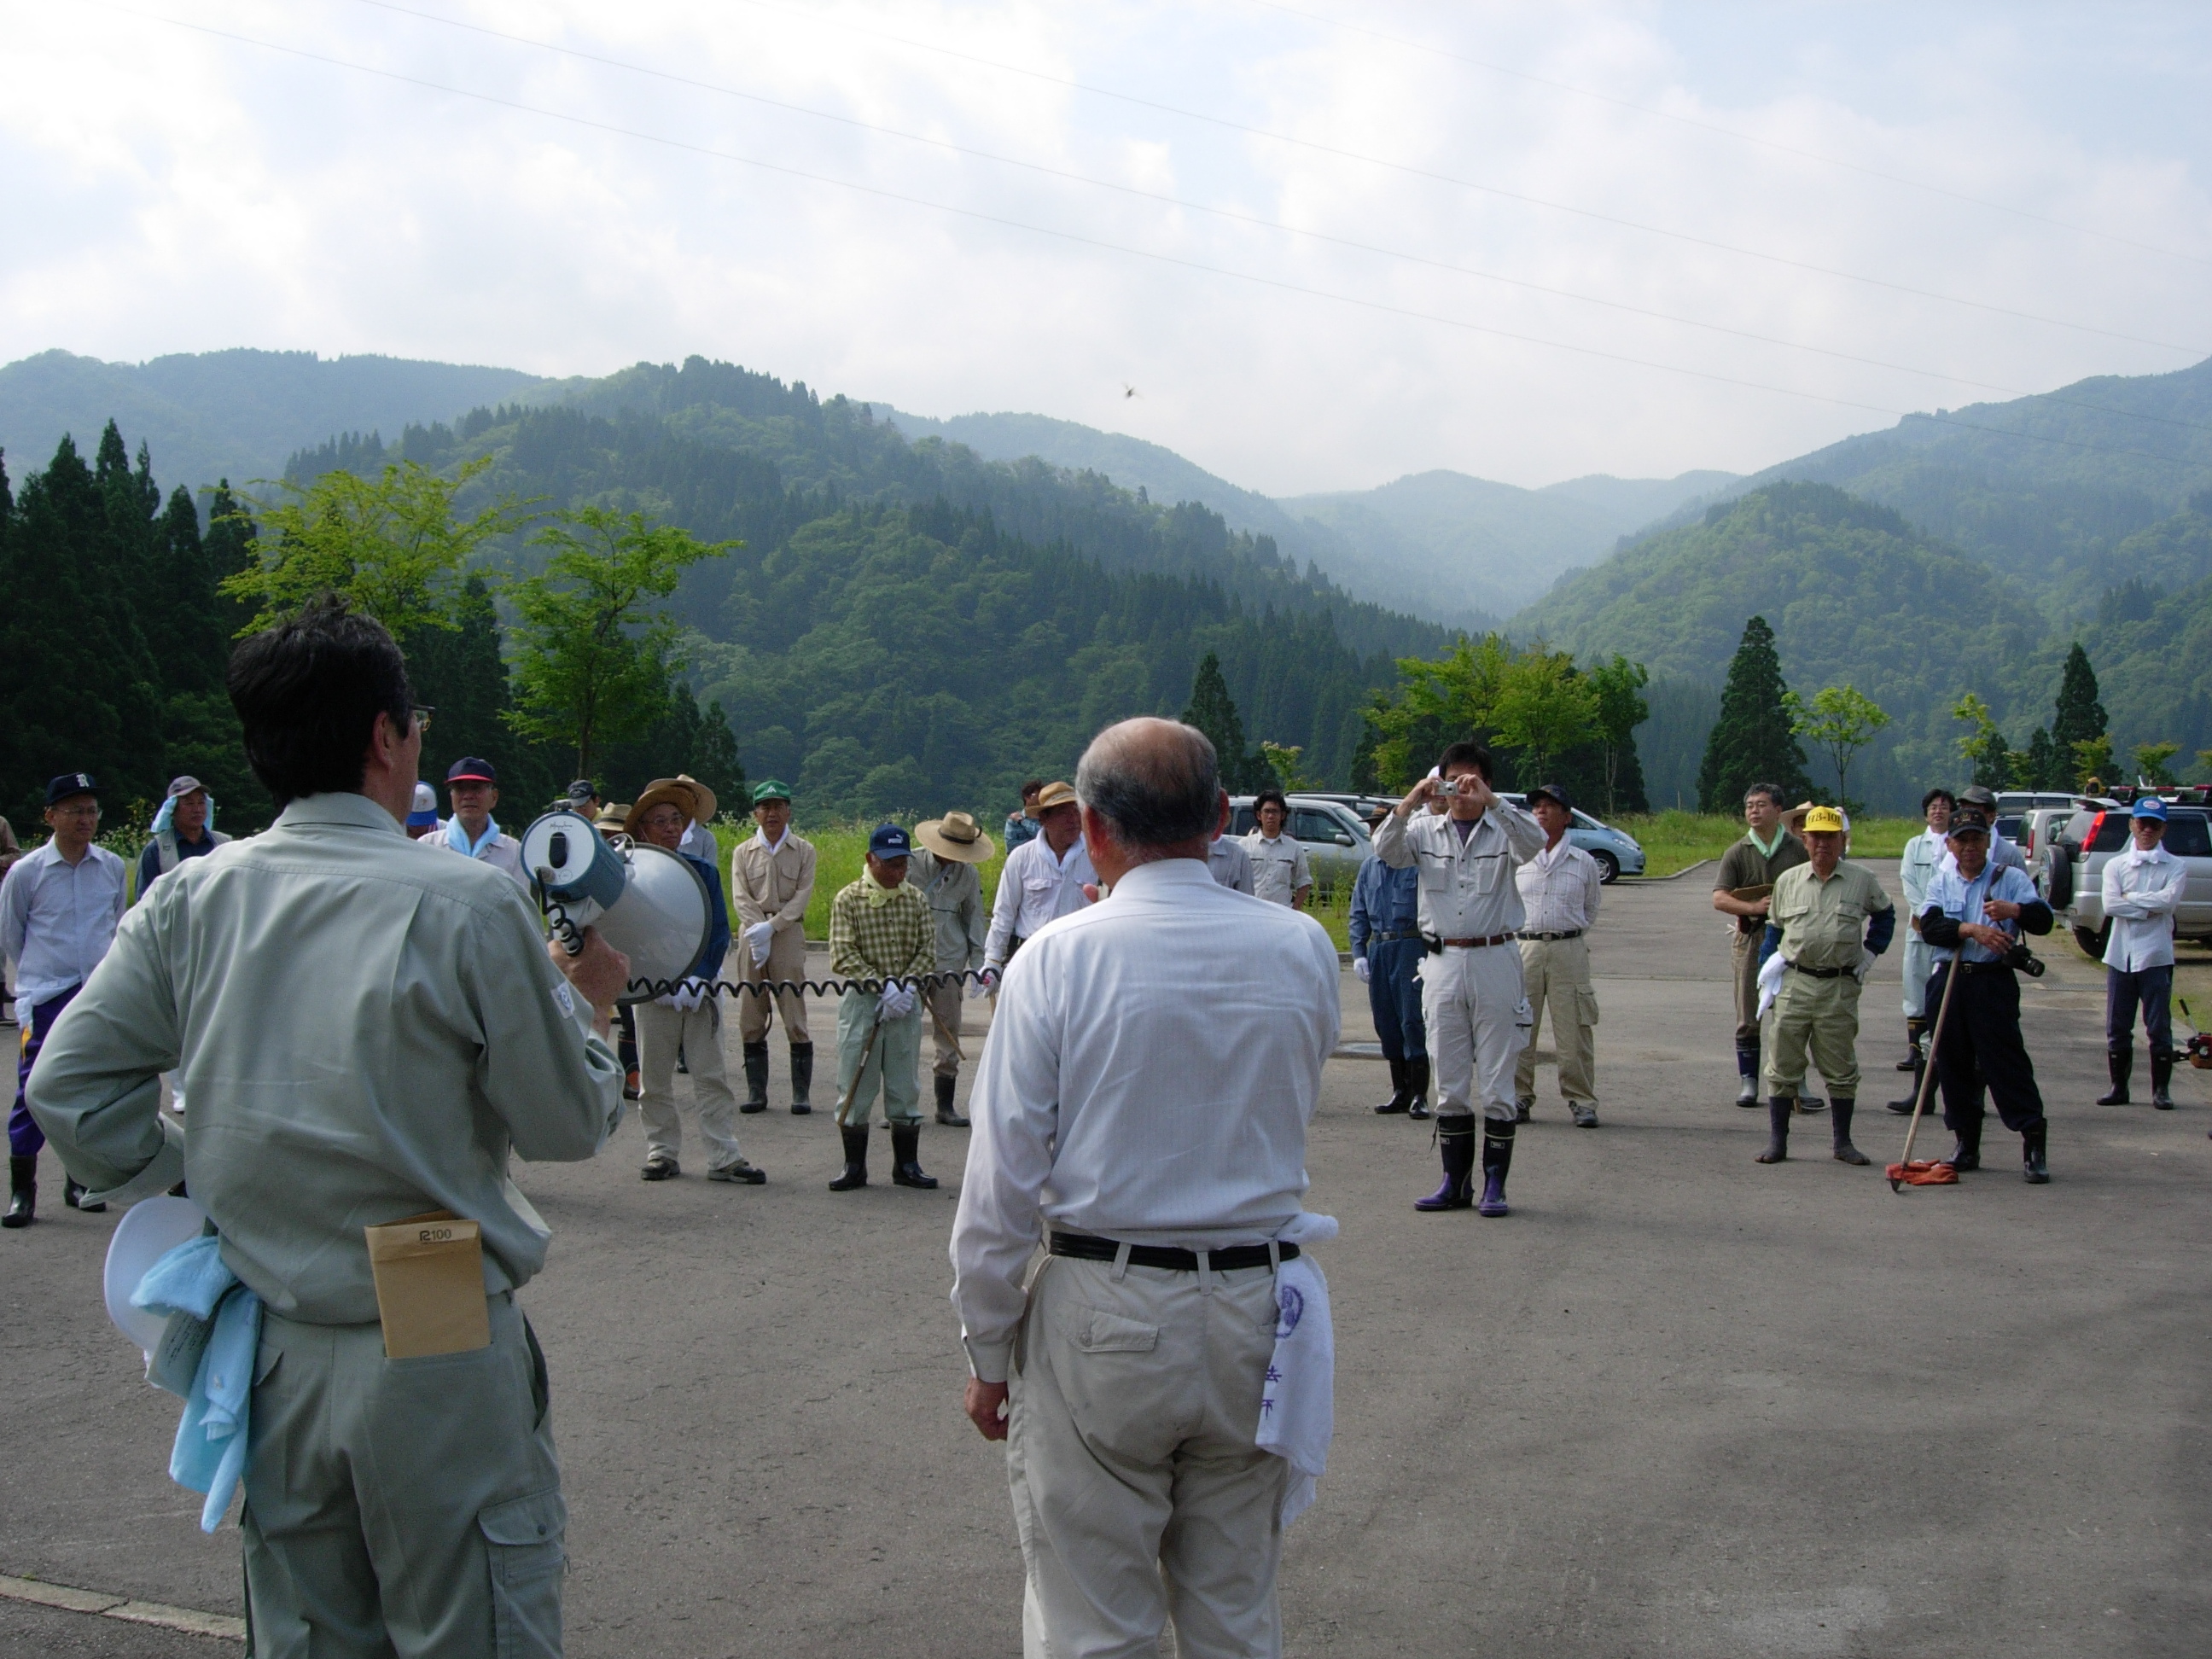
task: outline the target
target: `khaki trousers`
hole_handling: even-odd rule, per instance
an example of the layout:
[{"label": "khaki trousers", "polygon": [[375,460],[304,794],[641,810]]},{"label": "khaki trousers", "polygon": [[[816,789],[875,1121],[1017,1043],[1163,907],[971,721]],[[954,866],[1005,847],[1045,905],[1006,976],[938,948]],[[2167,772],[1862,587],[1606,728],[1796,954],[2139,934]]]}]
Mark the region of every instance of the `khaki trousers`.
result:
[{"label": "khaki trousers", "polygon": [[1165,1622],[1172,1618],[1180,1659],[1280,1655],[1282,1633],[1275,1587],[1282,1542],[1279,1511],[1289,1464],[1253,1443],[1278,1314],[1273,1273],[1266,1267],[1212,1275],[1128,1267],[1117,1278],[1114,1264],[1048,1257],[1032,1285],[1010,1385],[1008,1467],[1017,1528],[1024,1559],[1024,1650],[1027,1659],[1154,1659]]},{"label": "khaki trousers", "polygon": [[1535,1089],[1536,1042],[1549,1006],[1560,1093],[1570,1104],[1595,1105],[1594,1031],[1600,1012],[1590,980],[1587,936],[1561,941],[1523,940],[1520,945],[1525,993],[1533,1012],[1533,1022],[1516,1069],[1516,1098],[1533,1102]]},{"label": "khaki trousers", "polygon": [[743,1160],[735,1129],[738,1103],[727,1078],[719,999],[709,999],[699,1007],[684,1012],[649,1001],[633,1006],[641,1057],[640,1115],[646,1127],[648,1155],[678,1158],[683,1135],[674,1088],[674,1069],[679,1046],[683,1050],[692,1084],[701,1138],[708,1149],[709,1169],[722,1169]]},{"label": "khaki trousers", "polygon": [[1739,930],[1732,933],[1731,963],[1734,976],[1736,1020],[1735,1047],[1740,1052],[1757,1047],[1760,1040],[1760,1024],[1757,1012],[1759,998],[1757,980],[1759,967],[1759,952],[1764,936],[1764,925],[1747,934]]},{"label": "khaki trousers", "polygon": [[1419,970],[1427,1048],[1432,1062],[1439,1116],[1464,1115],[1476,1109],[1478,1091],[1481,1115],[1506,1121],[1516,1116],[1512,1087],[1519,1058],[1528,1040],[1532,1017],[1525,997],[1519,952],[1502,945],[1468,949],[1452,947],[1424,957]]},{"label": "khaki trousers", "polygon": [[[744,983],[757,985],[770,981],[801,981],[805,978],[806,957],[803,925],[796,924],[775,929],[766,963],[757,963],[741,936],[733,941],[734,952],[743,959]],[[775,1010],[783,1020],[788,1042],[792,1047],[807,1046],[812,1042],[806,1022],[804,993],[781,989],[774,994]],[[741,1042],[750,1043],[765,1040],[769,1023],[769,996],[749,992],[740,996],[739,1028]]]},{"label": "khaki trousers", "polygon": [[1769,1097],[1802,1095],[1809,1048],[1811,1062],[1826,1083],[1832,1097],[1855,1100],[1862,1080],[1855,1050],[1861,982],[1849,973],[1832,979],[1821,979],[1786,969],[1763,1028],[1763,1066]]},{"label": "khaki trousers", "polygon": [[559,1659],[566,1511],[551,1436],[544,1363],[510,1294],[490,1299],[491,1345],[469,1352],[394,1361],[384,1358],[381,1325],[318,1326],[264,1315],[252,1395],[242,1536],[252,1659]]},{"label": "khaki trousers", "polygon": [[933,1075],[957,1079],[960,1060],[959,1052],[947,1036],[956,1041],[961,1037],[965,987],[963,981],[947,981],[922,994],[926,1005],[925,1018],[933,1011],[935,1018],[929,1021],[934,1045]]}]

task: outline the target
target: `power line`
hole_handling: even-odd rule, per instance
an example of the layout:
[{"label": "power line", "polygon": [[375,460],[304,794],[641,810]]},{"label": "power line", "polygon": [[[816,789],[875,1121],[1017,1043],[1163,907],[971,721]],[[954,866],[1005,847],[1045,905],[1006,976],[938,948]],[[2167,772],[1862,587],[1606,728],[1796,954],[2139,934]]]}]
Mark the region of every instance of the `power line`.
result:
[{"label": "power line", "polygon": [[1538,75],[1449,49],[1283,3],[1283,0],[1248,0],[1248,3],[1474,67],[1504,77],[1595,100],[1680,126],[1841,169],[1879,180],[2123,246],[2197,264],[2212,266],[2212,259],[2069,222],[1832,155]]},{"label": "power line", "polygon": [[[107,9],[140,19],[307,61],[774,173],[1041,236],[1376,313],[1618,363],[1898,418],[1911,411],[1669,363],[1497,327],[1191,259],[831,176],[404,73],[159,14],[110,4]],[[2186,461],[2157,453],[1980,425],[1940,415],[1924,417],[1972,429],[2094,453],[2135,456],[2179,466]]]},{"label": "power line", "polygon": [[1459,275],[1733,337],[2010,397],[2043,396],[2053,402],[2115,416],[2211,432],[2212,427],[2170,416],[2114,408],[1910,364],[1900,363],[1792,340],[1504,275],[1079,173],[805,106],[658,68],[426,12],[388,0],[354,0],[355,3],[464,32],[965,156],[1244,224]]},{"label": "power line", "polygon": [[2204,348],[2141,337],[1820,264],[1605,213],[1322,143],[971,53],[839,19],[825,19],[776,0],[741,0],[756,8],[805,18],[919,51],[1267,140],[1513,202],[1808,273],[1883,289],[1918,298],[2172,351],[2197,359],[2208,355]]}]

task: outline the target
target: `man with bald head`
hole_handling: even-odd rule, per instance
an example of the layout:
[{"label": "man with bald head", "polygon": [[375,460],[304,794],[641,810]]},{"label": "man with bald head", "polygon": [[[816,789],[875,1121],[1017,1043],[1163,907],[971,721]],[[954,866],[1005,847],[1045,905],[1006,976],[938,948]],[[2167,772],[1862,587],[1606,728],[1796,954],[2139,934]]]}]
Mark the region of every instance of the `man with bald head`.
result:
[{"label": "man with bald head", "polygon": [[[1007,964],[969,1108],[975,1127],[951,1243],[956,1304],[972,1370],[965,1409],[987,1439],[1004,1440],[1025,1570],[1024,1652],[1030,1655],[1153,1652],[1170,1617],[1183,1659],[1281,1652],[1275,1582],[1285,1525],[1310,1494],[1327,1430],[1273,1451],[1272,1446],[1327,1387],[1286,1397],[1277,1357],[1281,1328],[1326,1342],[1326,1292],[1296,1241],[1327,1236],[1334,1224],[1304,1213],[1305,1132],[1340,1024],[1339,966],[1332,941],[1312,917],[1218,884],[1207,866],[1218,809],[1216,754],[1201,732],[1152,718],[1111,726],[1091,744],[1076,775],[1084,838],[1108,898],[1043,925]],[[1050,1255],[1025,1295],[1022,1278],[1042,1233]]]}]

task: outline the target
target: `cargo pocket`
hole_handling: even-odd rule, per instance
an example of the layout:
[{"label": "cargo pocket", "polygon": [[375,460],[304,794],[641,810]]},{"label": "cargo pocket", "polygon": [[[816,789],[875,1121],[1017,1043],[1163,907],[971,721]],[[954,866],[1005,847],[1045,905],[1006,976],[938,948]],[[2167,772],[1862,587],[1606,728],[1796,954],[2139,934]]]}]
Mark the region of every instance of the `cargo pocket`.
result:
[{"label": "cargo pocket", "polygon": [[1594,989],[1587,986],[1577,988],[1576,997],[1579,1022],[1583,1027],[1595,1027],[1599,1022],[1599,1005]]},{"label": "cargo pocket", "polygon": [[480,1511],[477,1520],[487,1543],[496,1659],[558,1659],[562,1652],[562,1579],[565,1568],[565,1503],[556,1488],[493,1505]]}]

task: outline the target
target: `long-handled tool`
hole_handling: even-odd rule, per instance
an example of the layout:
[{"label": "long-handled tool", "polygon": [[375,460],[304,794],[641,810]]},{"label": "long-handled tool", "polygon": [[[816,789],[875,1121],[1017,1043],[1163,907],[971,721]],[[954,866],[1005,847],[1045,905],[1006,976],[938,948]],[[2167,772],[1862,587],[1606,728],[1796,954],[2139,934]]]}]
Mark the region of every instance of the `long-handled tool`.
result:
[{"label": "long-handled tool", "polygon": [[848,1115],[864,1079],[883,1025],[883,1011],[879,1001],[867,1042],[852,1081],[839,1103],[835,1119],[841,1128],[849,1127]]},{"label": "long-handled tool", "polygon": [[1962,976],[1962,957],[1955,954],[1946,978],[1946,988],[1940,1003],[1938,1015],[1926,1046],[1926,1061],[1923,1068],[1905,1146],[1899,1161],[1886,1170],[1893,1192],[1901,1192],[1903,1185],[1955,1184],[1957,1171],[1952,1164],[1940,1161],[1915,1162],[1911,1158],[1914,1140],[1937,1075],[1936,1053],[1957,982]]}]

